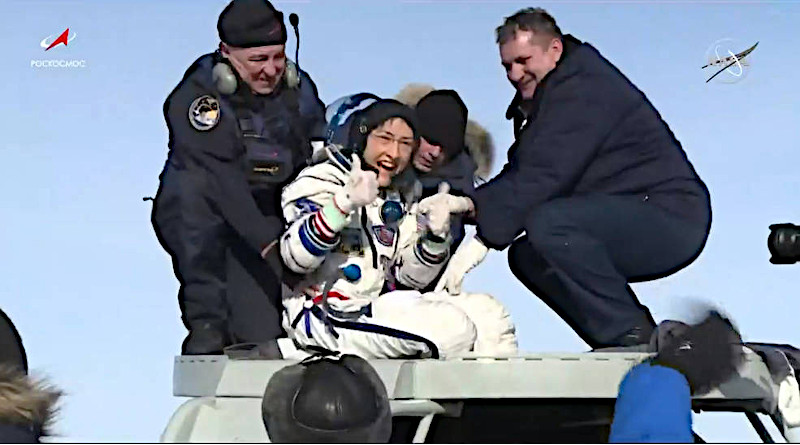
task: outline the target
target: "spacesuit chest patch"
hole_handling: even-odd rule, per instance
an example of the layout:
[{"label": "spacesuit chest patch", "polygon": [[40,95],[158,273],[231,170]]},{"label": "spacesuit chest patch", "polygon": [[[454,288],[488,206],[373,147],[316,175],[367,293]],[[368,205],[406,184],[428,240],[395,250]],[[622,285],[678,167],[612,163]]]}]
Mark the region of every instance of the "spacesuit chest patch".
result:
[{"label": "spacesuit chest patch", "polygon": [[372,230],[378,242],[384,246],[391,247],[394,243],[396,232],[395,228],[388,227],[385,225],[376,225],[372,226]]}]

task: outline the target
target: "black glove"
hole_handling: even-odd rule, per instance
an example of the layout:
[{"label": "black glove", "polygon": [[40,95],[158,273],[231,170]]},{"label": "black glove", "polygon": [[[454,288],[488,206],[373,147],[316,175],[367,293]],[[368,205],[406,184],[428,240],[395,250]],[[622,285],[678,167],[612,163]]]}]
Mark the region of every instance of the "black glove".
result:
[{"label": "black glove", "polygon": [[744,357],[741,337],[738,331],[728,319],[715,310],[711,310],[705,318],[697,324],[688,326],[685,330],[666,340],[659,346],[657,355],[651,360],[654,364],[670,367],[682,373],[687,379],[693,394],[703,394],[734,376],[737,368],[742,362]]}]

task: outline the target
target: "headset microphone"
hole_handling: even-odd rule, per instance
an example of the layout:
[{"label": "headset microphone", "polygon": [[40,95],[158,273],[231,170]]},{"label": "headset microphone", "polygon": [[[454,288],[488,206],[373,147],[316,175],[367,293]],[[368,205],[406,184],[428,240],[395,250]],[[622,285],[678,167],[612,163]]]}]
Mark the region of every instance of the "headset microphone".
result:
[{"label": "headset microphone", "polygon": [[299,67],[299,46],[300,42],[299,37],[299,16],[295,13],[291,13],[289,16],[289,21],[294,30],[296,38],[296,47],[295,62]]}]

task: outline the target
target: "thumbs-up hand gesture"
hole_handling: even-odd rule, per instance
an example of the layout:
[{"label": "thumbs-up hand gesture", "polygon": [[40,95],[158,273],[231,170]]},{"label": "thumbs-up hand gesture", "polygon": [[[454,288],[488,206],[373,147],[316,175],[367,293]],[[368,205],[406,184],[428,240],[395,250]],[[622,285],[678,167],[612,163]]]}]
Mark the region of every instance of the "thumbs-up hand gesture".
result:
[{"label": "thumbs-up hand gesture", "polygon": [[444,182],[439,184],[438,193],[422,200],[419,204],[419,212],[427,216],[427,223],[429,231],[434,235],[442,238],[446,238],[450,230],[450,216],[454,213],[464,213],[472,210],[473,204],[469,198],[459,197],[449,194],[450,187],[448,183]]},{"label": "thumbs-up hand gesture", "polygon": [[348,180],[343,189],[334,195],[334,200],[337,207],[343,214],[348,215],[354,211],[374,201],[378,197],[379,189],[377,175],[375,172],[362,170],[360,158],[354,154],[351,159],[351,168],[349,174]]}]

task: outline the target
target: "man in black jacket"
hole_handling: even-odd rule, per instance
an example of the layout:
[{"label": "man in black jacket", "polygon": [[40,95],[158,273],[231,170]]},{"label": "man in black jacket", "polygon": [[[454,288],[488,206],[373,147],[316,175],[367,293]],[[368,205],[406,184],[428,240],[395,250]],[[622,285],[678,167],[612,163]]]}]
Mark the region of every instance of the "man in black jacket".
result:
[{"label": "man in black jacket", "polygon": [[158,239],[172,257],[174,269],[180,283],[179,299],[183,321],[189,332],[182,349],[182,354],[221,354],[224,347],[236,343],[267,343],[282,335],[280,321],[281,267],[277,249],[271,249],[284,227],[279,208],[279,192],[305,164],[311,153],[310,139],[321,135],[324,128],[324,109],[311,78],[285,57],[286,30],[282,13],[265,0],[234,0],[221,12],[217,26],[221,42],[218,52],[201,56],[187,71],[183,79],[165,101],[164,112],[170,135],[170,150],[154,205],[152,220]]},{"label": "man in black jacket", "polygon": [[[422,199],[437,194],[441,182],[446,182],[450,188],[449,193],[453,195],[472,197],[475,191],[475,182],[484,181],[489,175],[494,154],[493,140],[487,130],[475,121],[468,118],[468,108],[456,91],[447,89],[438,89],[426,84],[411,83],[407,85],[396,95],[396,99],[416,109],[420,127],[420,145],[414,155],[413,164],[418,178],[422,186]],[[450,222],[453,239],[451,254],[457,250],[465,235],[465,228],[460,215],[453,215]],[[454,294],[460,294],[464,274],[457,271],[458,276],[448,281],[448,290]],[[438,276],[425,290],[435,290],[439,281]]]},{"label": "man in black jacket", "polygon": [[512,272],[555,311],[593,348],[647,343],[655,323],[646,307],[640,304],[628,283],[671,275],[693,261],[703,248],[709,232],[711,215],[708,190],[691,165],[677,139],[644,94],[593,47],[569,35],[562,35],[553,18],[542,9],[529,7],[509,17],[496,30],[502,63],[517,94],[508,115],[515,118],[516,140],[508,152],[508,162],[499,175],[478,189],[474,198],[478,237],[486,246],[500,250],[510,245],[509,260]]}]

